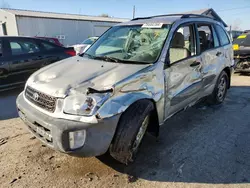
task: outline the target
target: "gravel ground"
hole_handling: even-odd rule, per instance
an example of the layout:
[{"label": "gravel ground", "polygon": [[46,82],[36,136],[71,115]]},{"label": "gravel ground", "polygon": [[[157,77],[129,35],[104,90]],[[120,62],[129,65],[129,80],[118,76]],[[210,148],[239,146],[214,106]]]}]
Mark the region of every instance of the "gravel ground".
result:
[{"label": "gravel ground", "polygon": [[77,158],[68,156],[54,151],[44,146],[27,131],[23,123],[17,116],[15,108],[15,98],[20,91],[11,91],[0,94],[0,187],[75,187],[187,187],[250,187],[250,76],[234,75],[232,82],[232,87],[224,104],[220,106],[209,107],[202,105],[198,105],[168,120],[161,129],[160,136],[157,140],[152,137],[147,135],[142,146],[139,154],[135,163],[127,167],[122,166],[106,156],[95,158]]}]

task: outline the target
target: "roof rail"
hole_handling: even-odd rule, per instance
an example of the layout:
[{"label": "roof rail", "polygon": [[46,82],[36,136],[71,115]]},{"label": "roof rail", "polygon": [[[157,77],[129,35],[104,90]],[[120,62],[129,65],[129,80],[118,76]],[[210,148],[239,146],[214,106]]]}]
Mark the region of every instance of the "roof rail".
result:
[{"label": "roof rail", "polygon": [[214,19],[214,18],[204,15],[196,14],[166,14],[164,15],[159,15],[147,17],[141,17],[135,18],[130,21],[133,21],[143,19],[148,19],[160,17],[165,17],[170,16],[168,17],[175,16],[180,16],[182,18],[198,17],[200,17]]},{"label": "roof rail", "polygon": [[216,19],[214,18],[206,15],[194,14],[185,14],[180,18],[184,18],[197,17],[201,17],[205,18]]}]

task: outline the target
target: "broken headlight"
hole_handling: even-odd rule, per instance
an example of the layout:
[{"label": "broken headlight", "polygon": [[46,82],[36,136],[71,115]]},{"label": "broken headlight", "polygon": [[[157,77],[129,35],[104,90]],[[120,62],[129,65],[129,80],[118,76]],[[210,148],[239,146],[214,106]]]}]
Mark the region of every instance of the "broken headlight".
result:
[{"label": "broken headlight", "polygon": [[78,95],[70,96],[66,97],[65,102],[64,100],[64,105],[63,109],[64,113],[75,115],[84,116],[89,116],[93,115],[102,104],[108,99],[109,95],[110,94],[100,94],[92,96]]}]

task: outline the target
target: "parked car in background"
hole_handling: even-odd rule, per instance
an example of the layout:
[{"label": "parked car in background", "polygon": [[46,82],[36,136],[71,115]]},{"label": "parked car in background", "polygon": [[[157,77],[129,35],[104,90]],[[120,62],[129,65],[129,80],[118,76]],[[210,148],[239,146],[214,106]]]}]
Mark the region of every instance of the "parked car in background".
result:
[{"label": "parked car in background", "polygon": [[0,91],[3,90],[19,86],[25,83],[29,76],[34,72],[42,67],[55,62],[75,55],[75,52],[73,48],[67,48],[59,46],[41,39],[36,38],[22,37],[0,37]]},{"label": "parked car in background", "polygon": [[45,40],[55,44],[59,46],[63,46],[62,42],[61,44],[60,42],[57,38],[45,37],[35,37],[37,38]]},{"label": "parked car in background", "polygon": [[102,155],[108,151],[112,157],[124,164],[133,162],[147,131],[155,136],[159,135],[160,127],[166,120],[179,112],[188,108],[205,98],[211,104],[222,104],[230,87],[231,73],[234,65],[232,43],[222,23],[208,17],[199,15],[162,15],[136,19],[114,26],[105,33],[83,54],[57,63],[39,70],[28,79],[24,91],[17,97],[17,107],[19,115],[32,133],[46,145],[56,150],[72,155],[85,157]]},{"label": "parked car in background", "polygon": [[232,30],[227,32],[229,33],[229,34],[232,39],[233,40],[237,39],[239,35],[240,36],[243,32],[243,31],[236,30]]},{"label": "parked car in background", "polygon": [[238,37],[238,38],[233,41],[234,56],[235,62],[235,72],[250,72],[250,31],[245,33],[244,33]]},{"label": "parked car in background", "polygon": [[75,45],[73,46],[76,52],[76,54],[81,54],[85,52],[98,38],[99,37],[91,37],[85,40],[80,44]]}]

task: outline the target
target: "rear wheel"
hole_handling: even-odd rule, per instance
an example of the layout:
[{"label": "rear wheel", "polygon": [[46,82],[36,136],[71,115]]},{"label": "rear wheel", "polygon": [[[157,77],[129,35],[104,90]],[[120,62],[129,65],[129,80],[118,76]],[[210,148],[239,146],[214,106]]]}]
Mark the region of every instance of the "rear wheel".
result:
[{"label": "rear wheel", "polygon": [[154,106],[152,102],[147,100],[140,100],[135,103],[128,108],[121,117],[118,126],[114,139],[110,147],[110,155],[115,159],[122,163],[127,164],[134,161],[136,154],[137,153],[148,127],[150,120],[153,109],[154,111]]},{"label": "rear wheel", "polygon": [[224,100],[226,96],[229,83],[229,79],[227,73],[224,71],[222,71],[218,79],[215,87],[213,92],[210,97],[209,95],[209,100],[208,100],[210,104],[215,104],[213,105],[220,104],[224,101]]}]

